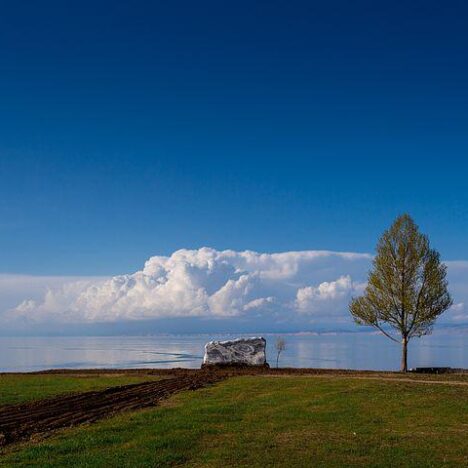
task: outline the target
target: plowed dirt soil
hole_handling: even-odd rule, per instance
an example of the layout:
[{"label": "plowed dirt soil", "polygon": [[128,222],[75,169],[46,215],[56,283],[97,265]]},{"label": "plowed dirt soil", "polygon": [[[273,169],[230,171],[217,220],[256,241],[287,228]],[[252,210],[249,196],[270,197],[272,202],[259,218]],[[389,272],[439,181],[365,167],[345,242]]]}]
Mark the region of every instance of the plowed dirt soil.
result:
[{"label": "plowed dirt soil", "polygon": [[45,399],[17,405],[10,405],[0,408],[0,445],[6,445],[30,438],[39,434],[46,434],[58,429],[96,421],[120,412],[139,409],[156,405],[162,400],[175,393],[185,390],[194,390],[218,381],[224,378],[222,374],[200,372],[199,374],[190,374],[166,378],[161,380],[109,388],[104,390],[87,392]]}]

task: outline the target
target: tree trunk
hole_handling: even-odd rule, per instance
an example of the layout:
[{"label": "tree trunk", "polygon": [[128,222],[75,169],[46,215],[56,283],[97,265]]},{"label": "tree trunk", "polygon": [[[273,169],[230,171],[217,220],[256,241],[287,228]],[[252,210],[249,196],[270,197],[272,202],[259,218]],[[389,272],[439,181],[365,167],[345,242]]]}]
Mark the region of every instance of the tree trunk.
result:
[{"label": "tree trunk", "polygon": [[402,349],[401,368],[401,372],[407,372],[408,368],[407,367],[407,355],[408,341],[406,337],[403,337],[402,342]]},{"label": "tree trunk", "polygon": [[280,353],[278,351],[277,355],[276,366],[277,369],[278,367],[279,357]]}]

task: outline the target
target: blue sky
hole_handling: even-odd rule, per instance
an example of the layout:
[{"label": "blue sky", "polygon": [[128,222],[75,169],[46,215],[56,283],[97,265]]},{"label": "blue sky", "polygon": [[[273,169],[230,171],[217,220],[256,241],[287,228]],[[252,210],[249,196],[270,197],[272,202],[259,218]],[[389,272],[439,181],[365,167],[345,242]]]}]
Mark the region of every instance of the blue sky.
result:
[{"label": "blue sky", "polygon": [[372,252],[377,237],[398,213],[409,211],[447,259],[468,258],[468,195],[466,179],[468,160],[468,29],[466,23],[468,8],[464,2],[237,2],[229,6],[219,2],[114,2],[47,2],[3,5],[0,23],[0,211],[0,271],[41,274],[111,274],[135,270],[150,254],[168,254],[179,248],[213,247],[267,251],[320,249]]},{"label": "blue sky", "polygon": [[[0,273],[44,276],[105,276],[136,272],[151,255],[169,255],[181,248],[196,249],[205,246],[220,250],[271,252],[324,249],[333,251],[372,252],[379,234],[402,212],[410,212],[446,260],[468,260],[468,194],[466,176],[468,169],[468,7],[465,2],[232,2],[57,2],[5,3],[0,21]],[[336,273],[335,281],[348,274],[346,269]]]}]

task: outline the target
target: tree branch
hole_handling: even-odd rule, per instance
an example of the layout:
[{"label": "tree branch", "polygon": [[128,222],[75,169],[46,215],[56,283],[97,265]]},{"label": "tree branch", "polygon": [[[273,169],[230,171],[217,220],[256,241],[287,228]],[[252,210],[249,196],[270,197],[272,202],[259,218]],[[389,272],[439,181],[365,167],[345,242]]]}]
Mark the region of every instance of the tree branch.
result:
[{"label": "tree branch", "polygon": [[423,282],[419,291],[417,299],[416,306],[411,323],[411,324],[408,330],[408,336],[413,330],[413,328],[416,322],[416,320],[419,314],[420,301],[424,290],[426,286],[426,274],[424,274]]},{"label": "tree branch", "polygon": [[400,343],[399,340],[398,340],[383,330],[381,326],[377,323],[376,322],[373,326],[378,329],[386,336],[390,339],[397,343]]}]

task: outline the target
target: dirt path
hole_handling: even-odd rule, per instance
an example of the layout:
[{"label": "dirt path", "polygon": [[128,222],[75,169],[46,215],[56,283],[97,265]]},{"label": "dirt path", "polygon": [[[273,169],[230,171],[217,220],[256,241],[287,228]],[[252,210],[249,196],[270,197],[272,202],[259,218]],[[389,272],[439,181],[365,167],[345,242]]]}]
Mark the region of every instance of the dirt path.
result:
[{"label": "dirt path", "polygon": [[[378,381],[399,382],[418,384],[437,384],[453,386],[468,386],[468,381],[440,380],[416,379],[412,378],[396,377],[374,376],[351,375],[337,374],[336,375],[330,374],[326,375],[320,374],[310,374],[304,373],[299,376],[315,378],[353,379]],[[296,375],[289,373],[282,373],[280,371],[274,374],[263,374],[272,377],[290,377]]]},{"label": "dirt path", "polygon": [[354,377],[358,379],[369,380],[376,380],[396,382],[414,383],[421,384],[419,383],[426,384],[438,384],[456,386],[468,386],[468,382],[445,380],[447,381],[439,380],[428,380],[405,378],[378,377],[369,377],[359,376],[361,377]]},{"label": "dirt path", "polygon": [[223,379],[223,375],[201,373],[197,375],[190,375],[174,377],[161,380],[110,388],[104,390],[87,392],[65,396],[61,396],[17,405],[11,405],[0,408],[0,446],[28,439],[35,435],[46,434],[55,430],[101,419],[120,412],[138,409],[156,405],[162,400],[175,393],[185,390],[194,390]]}]

